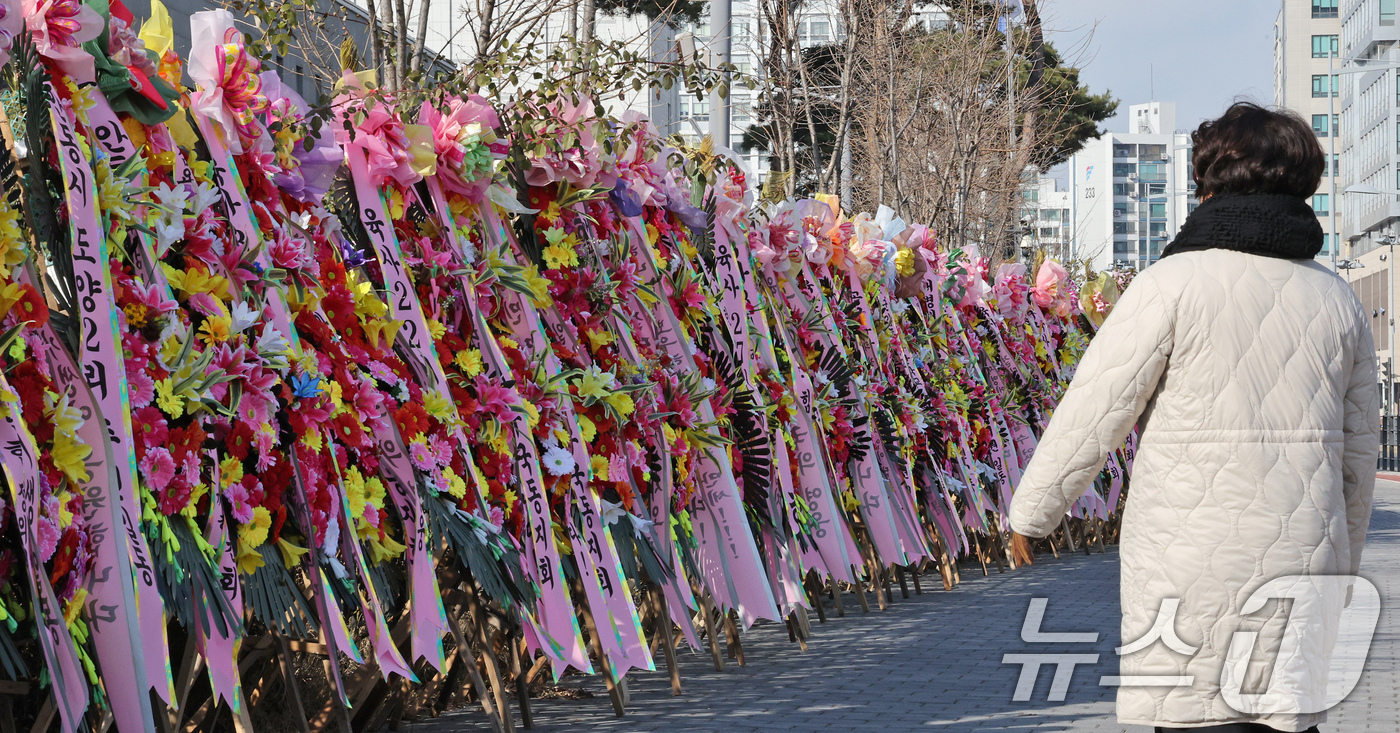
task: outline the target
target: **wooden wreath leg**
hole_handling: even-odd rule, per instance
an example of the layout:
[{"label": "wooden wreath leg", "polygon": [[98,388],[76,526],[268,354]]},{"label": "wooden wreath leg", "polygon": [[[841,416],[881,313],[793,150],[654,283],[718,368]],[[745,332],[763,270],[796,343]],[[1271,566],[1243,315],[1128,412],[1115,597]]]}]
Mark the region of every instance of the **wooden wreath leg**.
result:
[{"label": "wooden wreath leg", "polygon": [[673,640],[672,624],[666,599],[659,586],[653,585],[651,589],[651,599],[654,610],[655,628],[660,630],[659,636],[662,640],[665,660],[674,697],[682,694],[682,689],[675,647]]},{"label": "wooden wreath leg", "polygon": [[51,693],[46,699],[37,716],[34,725],[30,728],[30,733],[46,733],[57,714],[57,710]]},{"label": "wooden wreath leg", "polygon": [[195,636],[192,631],[187,638],[175,681],[175,697],[165,709],[168,727],[162,726],[165,730],[176,731],[180,729],[181,720],[185,712],[184,708],[187,697],[197,675],[203,668],[204,660],[198,655]]},{"label": "wooden wreath leg", "polygon": [[798,621],[797,610],[790,612],[786,620],[786,624],[789,632],[790,640],[799,644],[799,648],[804,652],[807,651],[808,646],[806,641],[807,635]]},{"label": "wooden wreath leg", "polygon": [[804,589],[809,597],[809,602],[817,612],[819,623],[824,623],[827,621],[825,612],[821,597],[821,587],[816,575],[816,571],[810,571],[804,583]]},{"label": "wooden wreath leg", "polygon": [[838,617],[844,618],[845,614],[844,609],[844,601],[842,592],[838,582],[833,576],[829,582],[829,590],[834,604],[836,608]]},{"label": "wooden wreath leg", "polygon": [[623,717],[625,713],[624,701],[607,659],[602,648],[598,630],[593,615],[585,602],[580,604],[580,611],[590,638],[591,645],[597,658],[601,674],[605,682],[609,697],[612,703],[616,717]]},{"label": "wooden wreath leg", "polygon": [[529,658],[523,633],[518,636],[513,636],[507,639],[508,652],[511,658],[511,666],[510,671],[513,679],[523,727],[531,730],[534,726],[533,715],[529,698],[529,690],[524,667],[524,660]]},{"label": "wooden wreath leg", "polygon": [[1009,557],[1008,549],[1002,541],[1002,537],[997,521],[990,522],[993,535],[989,540],[989,552],[995,560],[999,569],[999,573],[1004,573],[1007,569],[1002,555]]},{"label": "wooden wreath leg", "polygon": [[450,628],[456,644],[456,650],[463,668],[468,674],[486,715],[497,733],[506,733],[503,722],[497,711],[493,697],[479,671],[471,650],[462,631],[462,622],[455,606],[446,608]]},{"label": "wooden wreath leg", "polygon": [[[881,565],[880,570],[883,588],[883,595],[886,602],[886,606],[891,605],[893,601],[892,588],[892,574],[890,571],[890,566]],[[907,587],[905,590],[905,597],[907,597]]]},{"label": "wooden wreath leg", "polygon": [[901,589],[902,598],[906,599],[910,598],[910,594],[904,566],[896,565],[894,567],[896,580]]},{"label": "wooden wreath leg", "polygon": [[702,588],[693,589],[699,591],[694,594],[701,599],[701,614],[703,618],[705,631],[709,644],[716,672],[722,672],[724,668],[723,658],[720,652],[713,616],[714,612],[714,605],[707,590]]},{"label": "wooden wreath leg", "polygon": [[737,622],[737,614],[731,610],[725,618],[726,633],[729,643],[729,647],[728,651],[731,658],[734,658],[740,667],[745,666],[745,660]]},{"label": "wooden wreath leg", "polygon": [[291,710],[294,721],[301,733],[310,733],[308,719],[294,672],[294,658],[285,637],[272,631],[271,635],[275,637],[278,649],[278,662],[279,670],[286,688],[286,693],[291,705]]},{"label": "wooden wreath leg", "polygon": [[487,671],[488,679],[500,713],[504,728],[509,733],[514,733],[515,729],[513,718],[497,661],[494,640],[497,634],[493,633],[488,637],[488,624],[475,588],[470,588],[467,597],[467,606],[475,628],[477,642],[482,646],[482,657]]},{"label": "wooden wreath leg", "polygon": [[1069,522],[1067,517],[1062,517],[1062,522],[1061,526],[1070,552],[1076,552],[1077,548],[1074,540]]},{"label": "wooden wreath leg", "polygon": [[1106,554],[1106,550],[1104,542],[1104,538],[1106,523],[1102,520],[1095,520],[1095,525],[1096,529],[1095,533],[1097,546],[1101,554]]},{"label": "wooden wreath leg", "polygon": [[925,564],[927,560],[923,559],[911,567],[911,572],[915,595],[922,595],[922,591],[920,581],[920,576],[924,569]]}]

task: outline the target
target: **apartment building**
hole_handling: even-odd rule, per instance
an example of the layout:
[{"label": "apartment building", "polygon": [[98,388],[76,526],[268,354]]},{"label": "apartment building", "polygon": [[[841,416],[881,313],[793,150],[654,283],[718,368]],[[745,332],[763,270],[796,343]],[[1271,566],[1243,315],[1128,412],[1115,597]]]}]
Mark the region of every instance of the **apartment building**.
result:
[{"label": "apartment building", "polygon": [[1341,112],[1343,77],[1337,73],[1341,64],[1338,54],[1341,29],[1339,3],[1346,0],[1282,0],[1275,25],[1274,66],[1274,99],[1276,105],[1293,111],[1311,124],[1328,157],[1328,166],[1323,180],[1311,202],[1325,233],[1324,246],[1317,259],[1330,265],[1336,258],[1340,227],[1339,196],[1343,189],[1337,178],[1342,141],[1337,132],[1349,128]]},{"label": "apartment building", "polygon": [[1197,204],[1190,164],[1190,136],[1175,131],[1175,104],[1170,102],[1150,102],[1129,107],[1126,132],[1110,132],[1090,141],[1070,159],[1070,183],[1071,215],[1074,223],[1070,245],[1072,259],[1086,260],[1096,271],[1117,268],[1143,269],[1155,262]]}]

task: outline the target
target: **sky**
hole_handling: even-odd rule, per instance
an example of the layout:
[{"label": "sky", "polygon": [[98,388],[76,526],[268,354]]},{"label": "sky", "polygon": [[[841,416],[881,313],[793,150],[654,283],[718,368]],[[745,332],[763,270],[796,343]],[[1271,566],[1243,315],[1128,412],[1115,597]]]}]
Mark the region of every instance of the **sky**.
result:
[{"label": "sky", "polygon": [[1269,105],[1273,102],[1273,34],[1281,0],[1039,0],[1046,35],[1070,65],[1081,67],[1081,80],[1096,94],[1108,89],[1120,101],[1119,114],[1100,125],[1113,132],[1125,132],[1128,106],[1154,100],[1177,103],[1177,129],[1193,129],[1203,120],[1220,115],[1237,97]]}]

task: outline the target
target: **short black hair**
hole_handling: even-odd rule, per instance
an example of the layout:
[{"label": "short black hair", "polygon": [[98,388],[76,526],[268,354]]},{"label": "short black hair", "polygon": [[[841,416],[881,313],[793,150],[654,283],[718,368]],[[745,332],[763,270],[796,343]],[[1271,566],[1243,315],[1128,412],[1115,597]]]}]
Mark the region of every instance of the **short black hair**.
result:
[{"label": "short black hair", "polygon": [[1326,164],[1326,157],[1312,128],[1298,114],[1282,109],[1268,109],[1249,102],[1236,102],[1218,119],[1203,122],[1192,134],[1194,175],[1197,185],[1196,195],[1201,198],[1226,194],[1272,193],[1306,198],[1317,192]]}]

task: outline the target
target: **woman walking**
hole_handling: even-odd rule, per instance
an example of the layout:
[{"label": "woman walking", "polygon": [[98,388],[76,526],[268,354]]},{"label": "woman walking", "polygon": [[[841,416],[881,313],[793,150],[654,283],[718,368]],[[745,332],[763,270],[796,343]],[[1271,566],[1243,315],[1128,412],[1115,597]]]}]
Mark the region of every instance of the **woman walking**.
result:
[{"label": "woman walking", "polygon": [[[1193,167],[1201,202],[1158,262],[1138,275],[1092,341],[1012,500],[1013,554],[1029,562],[1029,540],[1049,535],[1136,423],[1142,433],[1122,524],[1120,676],[1159,684],[1119,687],[1116,712],[1121,723],[1203,731],[1311,731],[1321,721],[1326,659],[1305,635],[1302,654],[1287,654],[1287,605],[1279,603],[1260,612],[1247,600],[1272,580],[1356,574],[1369,520],[1378,445],[1378,391],[1371,321],[1347,283],[1313,259],[1323,248],[1323,232],[1306,199],[1317,190],[1326,160],[1311,128],[1294,114],[1240,102],[1193,132]],[[1238,662],[1237,631],[1259,632],[1246,666]]]}]

